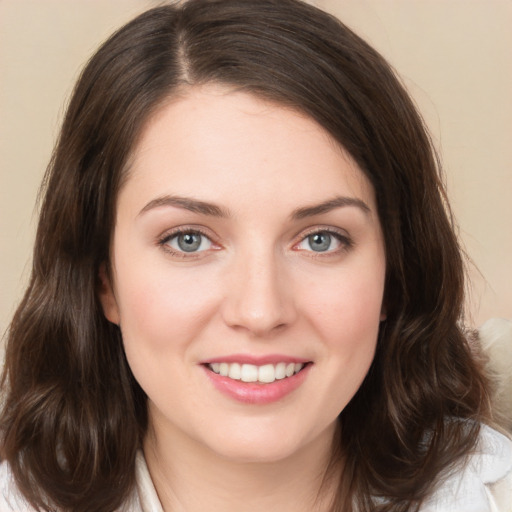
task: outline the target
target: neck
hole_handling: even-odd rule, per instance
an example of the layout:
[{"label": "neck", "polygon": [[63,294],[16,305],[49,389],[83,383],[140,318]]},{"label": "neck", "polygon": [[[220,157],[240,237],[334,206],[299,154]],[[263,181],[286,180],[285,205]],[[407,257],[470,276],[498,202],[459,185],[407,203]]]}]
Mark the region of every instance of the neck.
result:
[{"label": "neck", "polygon": [[282,460],[267,462],[236,461],[223,457],[179,432],[173,432],[173,436],[161,435],[151,426],[144,442],[144,453],[153,482],[165,512],[232,512],[236,511],[253,512],[264,510],[286,512],[325,512],[329,510],[339,476],[340,468],[326,480],[326,472],[332,449],[332,440],[335,428],[316,439],[296,453]]}]

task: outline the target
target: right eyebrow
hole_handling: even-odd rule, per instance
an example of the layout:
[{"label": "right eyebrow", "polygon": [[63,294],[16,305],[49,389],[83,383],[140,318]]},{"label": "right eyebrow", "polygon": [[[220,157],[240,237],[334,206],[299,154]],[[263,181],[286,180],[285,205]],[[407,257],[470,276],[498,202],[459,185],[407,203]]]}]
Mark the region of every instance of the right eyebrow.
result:
[{"label": "right eyebrow", "polygon": [[169,195],[165,195],[152,200],[144,206],[138,215],[141,215],[153,209],[164,206],[176,207],[197,213],[210,216],[225,218],[230,216],[229,211],[215,204],[188,197]]}]

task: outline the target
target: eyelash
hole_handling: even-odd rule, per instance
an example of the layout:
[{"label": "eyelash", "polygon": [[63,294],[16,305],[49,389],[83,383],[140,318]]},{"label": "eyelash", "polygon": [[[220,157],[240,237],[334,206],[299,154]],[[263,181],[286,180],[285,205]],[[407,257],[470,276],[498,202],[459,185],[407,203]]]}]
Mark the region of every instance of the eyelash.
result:
[{"label": "eyelash", "polygon": [[167,232],[157,240],[157,244],[166,252],[175,257],[190,259],[199,257],[204,251],[192,252],[179,251],[172,248],[169,244],[171,240],[181,235],[200,235],[210,241],[212,245],[216,245],[211,236],[201,229],[196,227],[192,228],[177,228],[169,232]]},{"label": "eyelash", "polygon": [[[342,246],[334,250],[321,251],[303,250],[299,251],[309,253],[310,257],[328,257],[338,255],[341,253],[348,252],[354,245],[353,240],[343,232],[337,230],[330,227],[316,227],[304,233],[301,233],[299,241],[293,244],[294,249],[308,238],[317,234],[326,234],[336,239]],[[170,241],[179,236],[188,234],[195,235],[199,235],[209,240],[212,245],[216,245],[211,236],[200,228],[190,228],[178,228],[166,233],[157,239],[157,243],[164,251],[175,257],[185,258],[189,259],[199,257],[204,251],[197,252],[193,251],[189,252],[175,250],[169,244]]]},{"label": "eyelash", "polygon": [[323,258],[335,256],[348,251],[353,248],[354,244],[353,240],[345,233],[347,232],[337,230],[331,227],[315,227],[305,233],[300,233],[300,240],[293,245],[296,247],[310,237],[319,234],[326,234],[336,239],[341,245],[338,249],[325,251],[315,251],[311,250],[309,251],[303,250],[309,254],[310,257],[319,257]]}]

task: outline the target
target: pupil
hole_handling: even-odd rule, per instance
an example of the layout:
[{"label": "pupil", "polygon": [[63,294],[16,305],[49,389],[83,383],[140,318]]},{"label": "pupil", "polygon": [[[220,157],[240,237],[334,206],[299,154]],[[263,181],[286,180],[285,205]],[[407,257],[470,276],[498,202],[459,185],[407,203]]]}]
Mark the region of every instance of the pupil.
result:
[{"label": "pupil", "polygon": [[178,244],[181,250],[188,252],[192,252],[198,249],[201,243],[201,235],[191,233],[187,233],[182,235],[178,237]]},{"label": "pupil", "polygon": [[330,246],[331,240],[331,236],[325,233],[316,233],[308,237],[310,245],[312,249],[318,252],[322,252],[328,250]]}]

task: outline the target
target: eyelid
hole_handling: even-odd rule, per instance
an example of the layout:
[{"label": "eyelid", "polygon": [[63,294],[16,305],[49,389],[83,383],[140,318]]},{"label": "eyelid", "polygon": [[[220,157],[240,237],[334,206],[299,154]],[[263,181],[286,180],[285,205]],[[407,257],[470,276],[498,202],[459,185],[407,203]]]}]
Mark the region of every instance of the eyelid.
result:
[{"label": "eyelid", "polygon": [[[201,226],[193,225],[187,225],[183,226],[180,226],[167,230],[157,237],[156,244],[166,252],[172,256],[178,256],[176,257],[191,259],[203,256],[211,250],[217,250],[221,248],[220,244],[216,242],[215,238],[210,231]],[[208,239],[212,245],[209,249],[201,251],[188,253],[184,251],[180,251],[173,248],[167,243],[177,236],[190,233],[199,234]]]},{"label": "eyelid", "polygon": [[[216,239],[217,238],[210,230],[198,225],[185,225],[169,229],[157,237],[156,244],[166,252],[173,256],[189,259],[197,258],[203,256],[212,250],[218,250],[222,248]],[[346,252],[353,247],[354,243],[351,237],[345,230],[331,226],[324,225],[320,225],[305,229],[293,238],[296,238],[292,245],[292,249],[307,253],[311,256],[316,257],[326,257],[336,255],[342,252]],[[211,241],[212,247],[206,250],[188,253],[184,251],[175,250],[168,245],[169,240],[179,235],[189,233],[197,233]],[[336,249],[323,252],[317,252],[312,250],[298,249],[298,245],[303,242],[306,238],[317,233],[326,233],[336,238],[340,242],[341,247]]]},{"label": "eyelid", "polygon": [[[331,226],[327,226],[319,225],[321,226],[316,226],[306,229],[296,236],[292,248],[301,251],[309,253],[316,257],[325,257],[335,255],[348,250],[355,244],[349,234],[345,230]],[[309,251],[304,249],[298,249],[298,245],[302,243],[306,238],[317,233],[325,233],[335,237],[341,244],[340,248],[333,250],[322,252]]]}]

